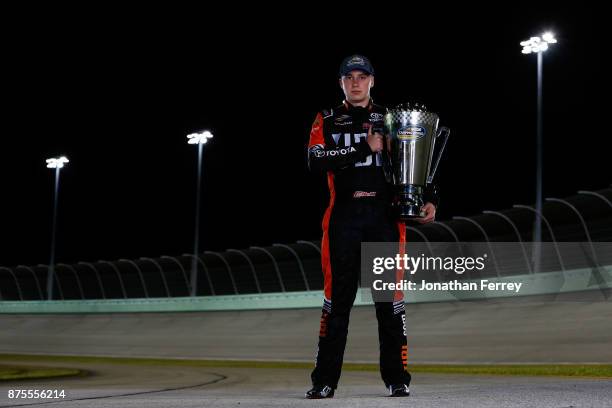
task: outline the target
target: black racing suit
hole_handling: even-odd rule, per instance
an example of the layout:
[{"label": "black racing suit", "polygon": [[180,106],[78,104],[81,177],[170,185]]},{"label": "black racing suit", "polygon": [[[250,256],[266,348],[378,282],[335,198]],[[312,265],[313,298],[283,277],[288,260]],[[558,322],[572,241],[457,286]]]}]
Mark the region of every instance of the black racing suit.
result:
[{"label": "black racing suit", "polygon": [[[367,142],[368,127],[381,127],[386,109],[370,102],[367,108],[353,106],[346,102],[332,110],[324,110],[317,115],[311,130],[308,151],[308,162],[310,170],[326,172],[330,194],[330,202],[323,219],[323,234],[321,247],[322,265],[324,276],[324,300],[320,328],[316,366],[311,375],[313,385],[328,385],[336,389],[340,375],[348,329],[350,310],[356,296],[360,271],[360,249],[362,241],[405,242],[405,224],[397,221],[391,211],[392,189],[385,176],[382,153],[373,154]],[[387,387],[397,384],[409,385],[411,377],[407,370],[407,346],[404,302],[400,291],[394,302],[376,302],[375,306],[379,332],[381,376]]]}]

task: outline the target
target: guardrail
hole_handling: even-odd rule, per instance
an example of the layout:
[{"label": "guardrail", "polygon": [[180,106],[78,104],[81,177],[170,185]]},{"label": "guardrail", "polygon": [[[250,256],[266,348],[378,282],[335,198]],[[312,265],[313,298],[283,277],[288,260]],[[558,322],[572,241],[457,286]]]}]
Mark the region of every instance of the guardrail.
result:
[{"label": "guardrail", "polygon": [[[253,310],[308,308],[321,308],[323,295],[321,290],[237,295],[226,295],[191,297],[122,299],[15,301],[0,301],[0,313],[8,314],[109,313],[175,312]],[[486,278],[492,283],[513,282],[523,284],[521,292],[515,296],[549,295],[585,291],[602,291],[606,297],[606,291],[612,288],[612,265],[602,268],[607,277],[606,281],[602,282],[595,279],[592,268],[584,268],[555,272]],[[469,292],[447,291],[415,291],[405,292],[405,303],[447,302],[452,301],[494,299],[509,297],[508,293],[484,290]],[[373,304],[370,289],[360,288],[355,301],[356,306]],[[477,280],[465,280],[468,282]]]}]

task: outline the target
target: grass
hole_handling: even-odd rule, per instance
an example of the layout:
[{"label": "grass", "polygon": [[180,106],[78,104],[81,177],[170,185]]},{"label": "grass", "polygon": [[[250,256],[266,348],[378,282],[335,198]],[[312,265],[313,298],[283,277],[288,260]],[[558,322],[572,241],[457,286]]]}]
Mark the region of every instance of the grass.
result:
[{"label": "grass", "polygon": [[[0,366],[0,381],[6,376],[19,375],[15,371],[28,371],[32,374],[57,371],[68,373],[70,369],[53,369],[49,368],[33,369],[15,366],[14,363],[20,361],[24,362],[55,361],[67,364],[71,362],[80,363],[95,363],[140,365],[144,366],[151,365],[206,367],[266,368],[271,369],[285,368],[306,369],[313,369],[313,363],[305,362],[218,360],[193,360],[142,358],[105,357],[71,356],[48,356],[0,354],[0,361],[10,360],[13,366]],[[561,376],[601,378],[612,377],[612,364],[518,364],[514,365],[480,364],[471,365],[427,364],[409,364],[409,371],[416,373],[464,374],[530,376]],[[378,364],[367,364],[345,363],[342,369],[352,371],[378,371]],[[62,375],[76,375],[72,373]]]},{"label": "grass", "polygon": [[34,379],[49,378],[81,375],[82,371],[77,369],[63,368],[33,367],[0,364],[0,381],[10,381],[30,379]]},{"label": "grass", "polygon": [[[409,371],[414,372],[450,374],[468,374],[491,375],[535,376],[559,376],[582,377],[596,377],[605,378],[612,377],[612,365],[606,364],[531,364],[501,365],[493,364],[487,365],[479,364],[477,365],[409,365]],[[371,369],[368,367],[363,370]],[[378,366],[374,369],[378,370]]]}]

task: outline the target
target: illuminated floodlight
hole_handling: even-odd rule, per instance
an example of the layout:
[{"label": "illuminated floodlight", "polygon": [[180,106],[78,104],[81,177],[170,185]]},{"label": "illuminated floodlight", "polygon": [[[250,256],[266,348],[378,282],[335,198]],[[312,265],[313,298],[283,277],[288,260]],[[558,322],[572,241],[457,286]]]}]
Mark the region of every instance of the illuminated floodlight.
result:
[{"label": "illuminated floodlight", "polygon": [[193,133],[187,135],[189,145],[190,144],[206,144],[208,140],[209,139],[213,138],[213,134],[209,131],[207,130],[205,131]]},{"label": "illuminated floodlight", "polygon": [[47,166],[45,167],[49,168],[53,168],[55,169],[59,168],[63,168],[65,164],[69,162],[69,160],[64,156],[57,158],[50,158],[46,160]]}]

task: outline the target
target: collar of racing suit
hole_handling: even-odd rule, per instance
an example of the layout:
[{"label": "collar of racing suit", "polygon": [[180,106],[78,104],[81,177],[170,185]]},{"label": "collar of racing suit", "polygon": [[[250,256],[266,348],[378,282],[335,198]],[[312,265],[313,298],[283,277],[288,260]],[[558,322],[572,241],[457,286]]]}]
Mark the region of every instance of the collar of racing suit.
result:
[{"label": "collar of racing suit", "polygon": [[373,99],[371,98],[370,97],[367,107],[364,107],[356,106],[345,100],[343,100],[343,104],[347,110],[357,109],[361,108],[362,109],[366,109],[369,111],[371,111],[373,107]]}]

